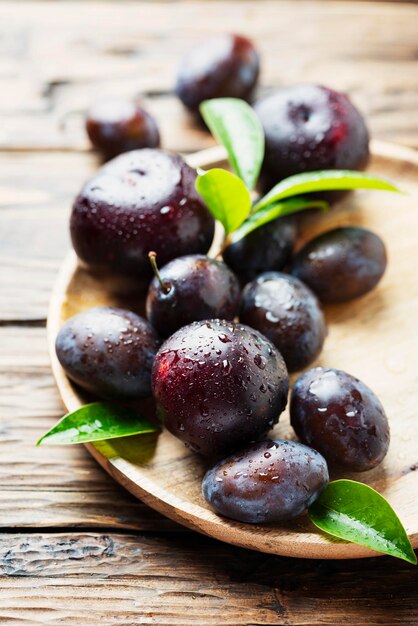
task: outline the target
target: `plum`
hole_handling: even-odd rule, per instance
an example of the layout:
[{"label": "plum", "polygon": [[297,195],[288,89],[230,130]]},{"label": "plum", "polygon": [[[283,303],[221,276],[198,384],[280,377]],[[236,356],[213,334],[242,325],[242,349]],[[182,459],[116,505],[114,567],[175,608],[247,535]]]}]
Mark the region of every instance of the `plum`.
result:
[{"label": "plum", "polygon": [[89,138],[95,149],[99,151],[106,161],[124,152],[142,148],[157,148],[160,143],[160,137],[157,125],[153,117],[136,102],[120,98],[107,98],[96,101],[88,110],[86,118],[86,130]]},{"label": "plum", "polygon": [[319,496],[328,483],[329,479],[326,461],[317,451],[294,441],[268,440],[251,445],[220,462],[207,472],[203,479],[202,488],[204,498],[220,514],[241,522],[252,523],[280,522],[296,517],[305,511]]},{"label": "plum", "polygon": [[387,261],[385,246],[382,240],[374,233],[366,229],[358,227],[341,227],[323,233],[307,243],[294,258],[291,270],[292,274],[308,285],[315,293],[321,301],[326,303],[347,301],[361,296],[372,290],[377,284],[385,272]]},{"label": "plum", "polygon": [[161,336],[168,336],[180,328],[194,321],[216,318],[231,320],[237,315],[240,301],[240,289],[238,280],[226,264],[203,255],[189,255],[172,260],[160,270],[156,269],[156,275],[152,281],[149,288],[146,301],[146,310],[148,319]]},{"label": "plum", "polygon": [[284,362],[275,346],[258,332],[246,326],[222,320],[198,321],[180,329],[163,344],[158,352],[153,366],[152,385],[157,407],[157,413],[167,429],[193,450],[207,456],[219,456],[258,438],[273,426],[286,406],[289,380]]},{"label": "plum", "polygon": [[310,364],[320,353],[327,333],[327,329],[324,316],[316,297],[300,280],[291,276],[277,272],[266,272],[248,284],[243,291],[239,317],[240,321],[256,329],[271,340],[281,353],[290,372],[302,369]]},{"label": "plum", "polygon": [[350,471],[364,471],[372,469],[380,463],[387,453],[390,437],[388,421],[383,406],[372,390],[354,376],[337,369],[317,367],[306,372],[297,380],[292,391],[290,407],[291,423],[299,439],[319,451],[331,465]]},{"label": "plum", "polygon": [[369,133],[362,115],[346,95],[326,87],[313,84],[300,84],[279,89],[255,104],[255,110],[263,125],[266,141],[266,150],[262,171],[263,187],[268,189],[284,178],[301,172],[328,169],[365,169],[369,158]]},{"label": "plum", "polygon": [[193,112],[197,112],[200,104],[207,99],[223,97],[232,97],[248,100],[252,93],[257,82],[259,74],[259,56],[254,46],[250,40],[243,36],[231,34],[223,34],[201,41],[186,54],[179,65],[175,89],[178,96],[184,105]]},{"label": "plum", "polygon": [[151,373],[153,361],[160,344],[157,333],[146,320],[130,311],[112,307],[95,307],[82,312],[67,320],[56,337],[56,351],[57,357],[69,378],[88,391],[101,397],[111,399],[115,398],[127,400],[151,396]]},{"label": "plum", "polygon": [[101,168],[97,174],[87,182],[73,204],[70,227],[73,246],[80,259],[90,267],[101,268],[143,279],[152,276],[152,271],[147,254],[154,249],[162,265],[181,255],[208,252],[214,233],[214,220],[194,188],[196,172],[186,164],[180,156],[159,150],[143,149],[122,154]]},{"label": "plum", "polygon": [[261,273],[272,270],[278,271],[283,269],[290,259],[292,254],[297,232],[296,223],[293,216],[279,218],[260,227],[238,241],[228,246],[223,253],[223,259],[240,278],[247,282],[254,279]]}]

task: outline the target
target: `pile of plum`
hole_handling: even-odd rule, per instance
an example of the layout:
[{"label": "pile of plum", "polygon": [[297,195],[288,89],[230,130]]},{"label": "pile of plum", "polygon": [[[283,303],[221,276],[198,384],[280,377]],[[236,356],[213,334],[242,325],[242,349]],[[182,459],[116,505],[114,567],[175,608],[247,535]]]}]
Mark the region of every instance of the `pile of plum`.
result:
[{"label": "pile of plum", "polygon": [[[104,165],[84,186],[74,202],[70,223],[73,246],[81,262],[93,271],[106,270],[149,283],[146,299],[146,319],[131,311],[107,307],[92,308],[66,321],[56,340],[56,355],[70,378],[96,397],[130,403],[153,395],[158,421],[192,450],[208,458],[213,466],[203,478],[203,495],[218,513],[242,522],[259,523],[289,519],[303,512],[328,484],[328,465],[353,472],[370,470],[383,460],[389,445],[389,426],[383,407],[373,392],[363,383],[344,371],[320,367],[306,370],[293,385],[290,401],[291,423],[301,443],[266,438],[288,403],[289,373],[306,369],[319,356],[328,331],[321,303],[344,302],[373,290],[385,271],[386,249],[378,236],[363,228],[341,227],[317,236],[294,254],[298,228],[296,217],[283,217],[265,225],[228,247],[216,259],[206,256],[214,236],[214,220],[195,189],[196,174],[179,155],[159,150],[159,131],[153,119],[138,104],[113,100],[91,108],[86,124],[90,138],[106,159],[124,152]],[[292,173],[328,168],[362,168],[367,164],[369,136],[363,118],[345,95],[315,84],[282,88],[254,104],[266,135],[266,154],[262,172],[262,186],[267,188]],[[224,36],[200,44],[182,61],[175,90],[183,102],[194,113],[203,100],[223,95],[250,99],[259,74],[259,57],[252,44],[244,37]]]}]

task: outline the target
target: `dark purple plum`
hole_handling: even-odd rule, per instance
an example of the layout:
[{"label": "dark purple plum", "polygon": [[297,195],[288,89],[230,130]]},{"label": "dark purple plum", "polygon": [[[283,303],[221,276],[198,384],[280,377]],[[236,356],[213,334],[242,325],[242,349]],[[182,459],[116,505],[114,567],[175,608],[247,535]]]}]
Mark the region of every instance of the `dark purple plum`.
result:
[{"label": "dark purple plum", "polygon": [[286,406],[289,381],[284,361],[274,346],[258,332],[246,326],[219,320],[211,320],[193,323],[179,330],[162,345],[155,359],[153,370],[153,393],[157,406],[157,413],[167,429],[195,451],[207,456],[219,456],[257,439],[273,426]]},{"label": "dark purple plum", "polygon": [[266,271],[280,271],[288,262],[292,254],[297,232],[296,223],[293,217],[283,217],[264,225],[250,233],[239,241],[228,246],[223,253],[223,259],[234,271],[241,278],[247,282],[255,278],[260,274]]},{"label": "dark purple plum", "polygon": [[136,102],[119,98],[107,98],[96,101],[90,108],[86,117],[86,130],[93,147],[100,152],[106,161],[124,152],[144,148],[157,148],[161,142],[157,125],[153,117]]},{"label": "dark purple plum", "polygon": [[80,313],[69,319],[59,331],[56,341],[56,352],[58,359],[70,379],[93,394],[108,399],[135,399],[151,396],[151,372],[154,358],[160,344],[158,336],[150,324],[143,318],[130,311],[108,307],[96,307]]},{"label": "dark purple plum", "polygon": [[189,324],[194,321],[216,318],[231,320],[238,314],[240,298],[240,289],[238,280],[226,264],[203,255],[189,255],[172,260],[160,270],[155,269],[157,273],[150,285],[146,301],[146,308],[147,318],[162,336],[169,336],[181,327]]},{"label": "dark purple plum", "polygon": [[252,42],[243,36],[231,34],[223,34],[201,41],[186,54],[179,65],[175,90],[178,96],[185,106],[192,111],[197,112],[200,104],[207,99],[223,97],[232,97],[248,100],[252,93],[257,82],[259,74],[259,56]]},{"label": "dark purple plum", "polygon": [[262,170],[263,185],[267,190],[284,178],[300,172],[329,169],[364,169],[369,160],[369,133],[363,117],[346,95],[326,87],[313,84],[301,84],[282,88],[254,104],[255,109],[262,123],[265,132],[266,144],[265,158]]},{"label": "dark purple plum", "polygon": [[292,274],[307,284],[316,294],[321,301],[327,303],[347,301],[361,296],[369,292],[378,284],[386,269],[387,259],[385,246],[383,242],[377,235],[370,231],[359,227],[342,227],[325,232],[308,242],[295,257],[292,266]]},{"label": "dark purple plum", "polygon": [[147,254],[153,249],[157,254],[162,266],[172,259],[182,255],[207,252],[212,242],[214,231],[214,220],[194,188],[196,172],[186,164],[180,156],[158,150],[144,149],[123,154],[102,167],[97,174],[87,182],[74,202],[70,223],[73,246],[80,259],[92,268],[101,268],[143,279],[152,276],[152,271]]},{"label": "dark purple plum", "polygon": [[358,379],[343,371],[329,368],[318,367],[305,372],[296,382],[292,391],[290,407],[291,423],[299,439],[319,451],[331,465],[350,471],[367,471],[378,465],[387,453],[390,437],[388,421],[382,405],[373,391]]},{"label": "dark purple plum", "polygon": [[220,462],[207,472],[203,480],[202,489],[204,498],[220,514],[241,522],[252,523],[280,522],[296,517],[305,511],[319,496],[328,483],[329,479],[326,461],[318,452],[297,442],[280,440],[274,441],[269,440],[256,443]]},{"label": "dark purple plum", "polygon": [[240,321],[256,329],[271,340],[281,353],[290,372],[297,371],[306,367],[318,356],[322,348],[327,332],[325,318],[315,295],[298,279],[288,275],[277,272],[266,272],[247,285],[243,291],[240,312]]}]

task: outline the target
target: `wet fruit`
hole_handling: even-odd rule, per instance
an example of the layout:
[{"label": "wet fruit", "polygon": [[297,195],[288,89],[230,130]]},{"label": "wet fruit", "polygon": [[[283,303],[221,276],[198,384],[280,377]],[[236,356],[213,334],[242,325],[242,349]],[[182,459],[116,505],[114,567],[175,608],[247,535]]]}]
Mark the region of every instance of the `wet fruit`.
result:
[{"label": "wet fruit", "polygon": [[153,391],[159,416],[168,430],[179,438],[195,451],[208,456],[219,456],[258,438],[276,423],[287,402],[288,376],[282,357],[273,345],[258,332],[246,326],[219,320],[211,320],[194,323],[180,329],[162,345],[156,357],[153,369]]},{"label": "wet fruit", "polygon": [[294,259],[291,273],[307,284],[316,294],[321,301],[329,303],[347,301],[361,296],[372,290],[380,280],[385,271],[387,260],[385,246],[383,242],[377,235],[370,231],[359,227],[342,227],[325,232],[308,242],[299,252]]},{"label": "wet fruit", "polygon": [[328,169],[362,169],[366,166],[369,156],[369,134],[363,117],[346,95],[328,88],[312,84],[302,84],[282,88],[256,103],[255,108],[264,128],[266,141],[266,150],[262,173],[264,188],[270,188],[281,179],[300,172]]},{"label": "wet fruit", "polygon": [[212,98],[227,97],[241,98],[247,100],[250,96],[257,82],[259,73],[259,56],[251,41],[244,37],[237,35],[226,34],[216,36],[200,42],[187,53],[179,65],[176,84],[176,93],[185,106],[193,111],[197,111],[202,101]]},{"label": "wet fruit", "polygon": [[390,438],[388,421],[381,403],[373,391],[358,379],[343,371],[329,368],[318,367],[310,370],[302,375],[295,384],[291,395],[290,412],[292,426],[300,439],[320,452],[330,464],[352,471],[363,471],[370,470],[381,462],[387,453]]},{"label": "wet fruit", "polygon": [[281,270],[289,261],[292,253],[297,231],[296,223],[293,217],[284,217],[275,220],[258,228],[237,242],[227,247],[223,253],[224,260],[240,278],[247,282],[255,278],[264,271]]},{"label": "wet fruit", "polygon": [[155,250],[162,265],[176,257],[188,254],[207,252],[212,242],[214,231],[214,220],[194,188],[196,173],[183,160],[180,156],[158,150],[144,149],[123,154],[102,167],[96,175],[87,182],[74,202],[70,224],[73,246],[79,258],[91,267],[102,268],[144,279],[153,275],[147,253]]},{"label": "wet fruit", "polygon": [[159,270],[150,285],[146,302],[147,318],[162,336],[169,336],[178,329],[194,321],[216,318],[231,320],[237,315],[240,301],[240,290],[238,281],[236,277],[226,264],[203,255],[189,255],[172,260]]},{"label": "wet fruit", "polygon": [[69,319],[59,331],[56,341],[56,354],[62,366],[71,380],[95,395],[105,398],[133,399],[146,397],[151,394],[151,371],[154,358],[160,344],[159,338],[153,328],[146,320],[132,312],[117,308],[107,307],[96,307],[80,313]]},{"label": "wet fruit", "polygon": [[202,488],[205,499],[218,513],[238,521],[252,523],[279,522],[293,518],[304,512],[318,497],[327,484],[329,479],[326,461],[318,452],[297,442],[277,440],[259,442],[222,461],[207,472],[203,480]]},{"label": "wet fruit", "polygon": [[90,108],[86,117],[86,130],[93,147],[100,152],[106,161],[124,152],[142,148],[157,148],[161,142],[157,125],[153,117],[136,102],[119,98],[107,98],[95,102]]},{"label": "wet fruit", "polygon": [[240,321],[256,329],[271,340],[281,353],[290,372],[302,369],[310,364],[319,354],[322,348],[327,332],[324,316],[316,297],[301,281],[291,276],[277,272],[266,272],[247,285],[243,291],[240,312]]}]

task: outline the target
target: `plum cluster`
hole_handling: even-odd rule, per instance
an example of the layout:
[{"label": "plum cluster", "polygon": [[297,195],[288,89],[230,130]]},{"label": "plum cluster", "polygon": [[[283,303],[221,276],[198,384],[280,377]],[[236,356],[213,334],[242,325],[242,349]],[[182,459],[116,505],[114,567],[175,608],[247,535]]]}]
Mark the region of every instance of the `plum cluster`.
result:
[{"label": "plum cluster", "polygon": [[[319,367],[306,370],[294,384],[290,401],[291,422],[299,441],[270,440],[267,435],[286,407],[289,389],[289,373],[307,369],[318,357],[328,334],[323,303],[338,303],[362,296],[375,287],[386,269],[386,251],[380,237],[361,227],[341,227],[321,234],[295,252],[299,226],[295,217],[280,218],[256,230],[224,250],[222,259],[207,256],[214,234],[214,220],[195,189],[196,174],[180,156],[159,150],[159,132],[152,118],[136,104],[114,101],[91,108],[86,122],[90,138],[106,159],[121,154],[102,167],[84,186],[74,201],[70,224],[73,246],[80,260],[88,267],[149,281],[144,318],[131,311],[102,306],[79,313],[64,324],[56,340],[57,357],[70,378],[94,396],[130,401],[153,396],[159,421],[192,450],[214,463],[203,479],[203,496],[219,513],[241,522],[258,523],[285,520],[301,514],[319,495],[329,481],[328,466],[352,471],[369,471],[384,459],[389,443],[388,419],[378,398],[365,384],[344,371]],[[263,186],[270,186],[288,174],[324,168],[363,168],[367,163],[369,138],[364,120],[345,95],[312,84],[278,90],[254,105],[266,133],[266,155],[263,167]],[[252,43],[244,37],[230,35],[206,41],[185,57],[179,69],[176,90],[183,103],[194,113],[202,100],[222,95],[251,99],[259,74],[259,57]]]}]

